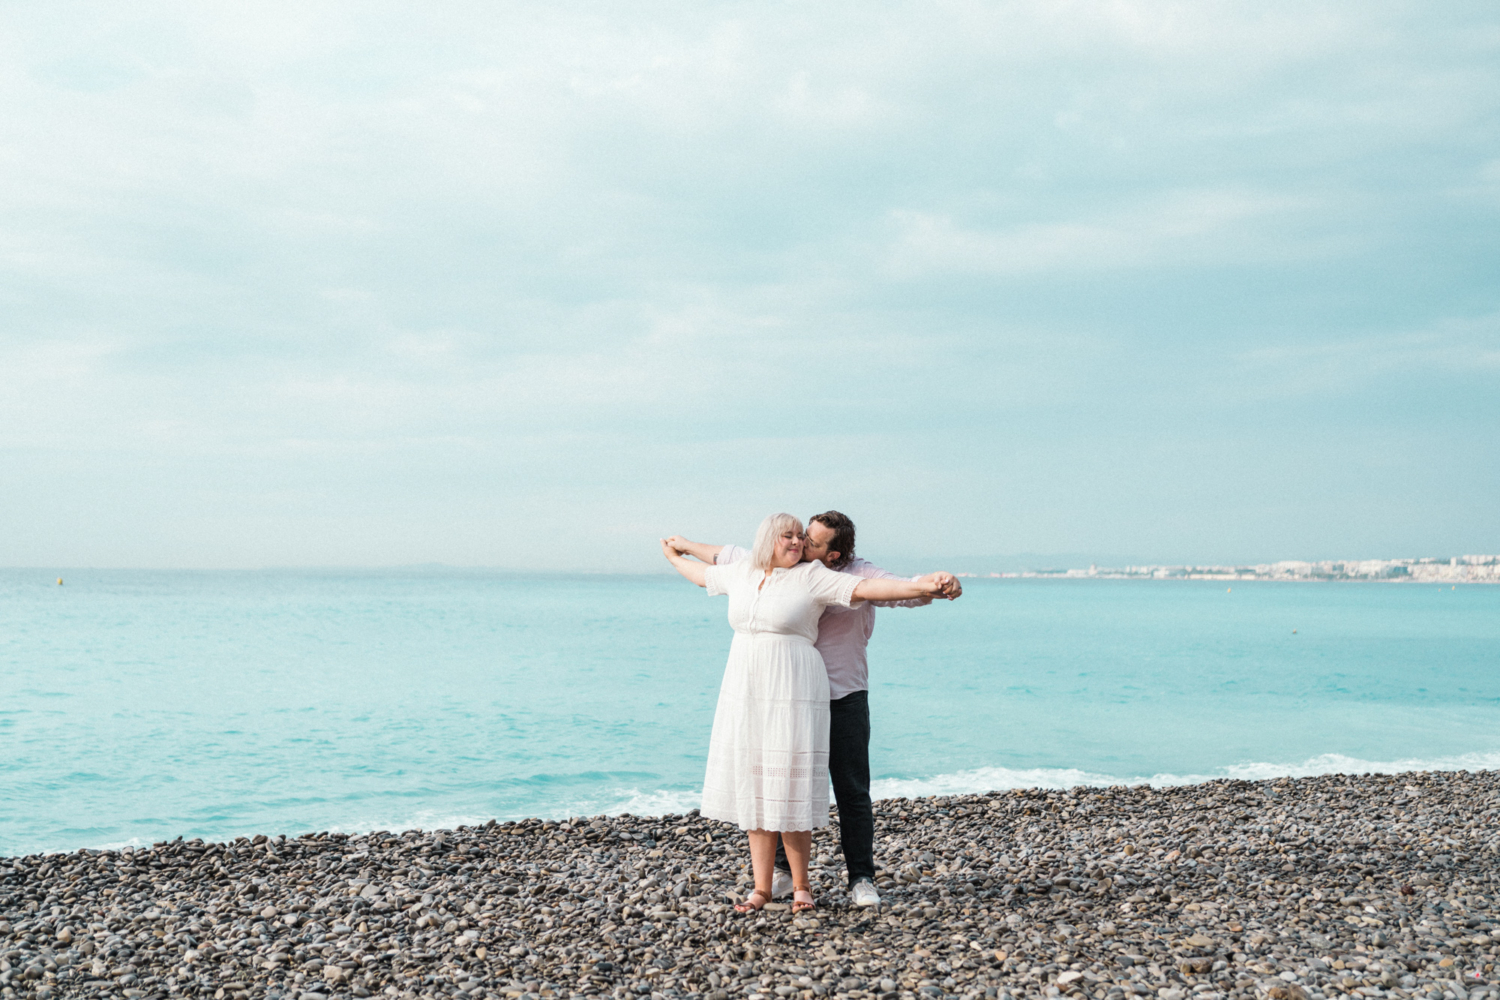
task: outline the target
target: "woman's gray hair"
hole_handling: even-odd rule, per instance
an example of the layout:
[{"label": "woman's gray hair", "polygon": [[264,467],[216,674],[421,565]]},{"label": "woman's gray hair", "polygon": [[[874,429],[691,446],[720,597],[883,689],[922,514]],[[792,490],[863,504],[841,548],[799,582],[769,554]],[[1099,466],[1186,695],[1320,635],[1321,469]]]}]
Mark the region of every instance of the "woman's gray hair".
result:
[{"label": "woman's gray hair", "polygon": [[763,571],[771,568],[777,542],[782,533],[789,528],[794,528],[800,532],[803,528],[800,519],[788,513],[778,513],[767,516],[761,523],[757,531],[751,556],[751,560],[754,567]]}]

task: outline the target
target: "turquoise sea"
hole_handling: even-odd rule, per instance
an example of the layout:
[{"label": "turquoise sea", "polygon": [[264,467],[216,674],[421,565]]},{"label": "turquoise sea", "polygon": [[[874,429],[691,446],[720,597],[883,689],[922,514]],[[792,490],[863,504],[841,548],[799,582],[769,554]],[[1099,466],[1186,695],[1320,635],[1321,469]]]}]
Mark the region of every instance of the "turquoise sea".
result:
[{"label": "turquoise sea", "polygon": [[[443,827],[498,817],[678,812],[694,806],[729,635],[724,604],[674,576],[539,576],[473,571],[65,572],[0,570],[0,854],[262,833]],[[873,767],[882,797],[1039,785],[1190,782],[1215,777],[1500,766],[1500,587],[1159,581],[969,580],[960,602],[881,613],[872,646]]]}]

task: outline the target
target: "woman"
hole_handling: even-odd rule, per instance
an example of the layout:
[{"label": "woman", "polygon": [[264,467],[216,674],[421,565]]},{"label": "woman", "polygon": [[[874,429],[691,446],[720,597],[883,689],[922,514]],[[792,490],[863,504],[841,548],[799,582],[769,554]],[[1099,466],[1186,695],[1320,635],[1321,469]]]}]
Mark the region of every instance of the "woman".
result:
[{"label": "woman", "polygon": [[785,847],[795,886],[793,912],[815,909],[807,870],[813,829],[828,825],[828,752],[829,688],[822,658],[814,646],[823,609],[832,603],[847,607],[865,600],[907,600],[941,592],[938,582],[864,579],[831,570],[818,561],[802,562],[804,538],[801,522],[790,514],[773,514],[761,522],[750,559],[726,565],[708,565],[691,560],[662,540],[663,552],[681,574],[713,595],[729,595],[729,620],[735,632],[716,711],[708,759],[701,812],[706,817],[737,823],[749,836],[756,890],[736,908],[740,913],[760,910],[769,900],[778,835]]}]

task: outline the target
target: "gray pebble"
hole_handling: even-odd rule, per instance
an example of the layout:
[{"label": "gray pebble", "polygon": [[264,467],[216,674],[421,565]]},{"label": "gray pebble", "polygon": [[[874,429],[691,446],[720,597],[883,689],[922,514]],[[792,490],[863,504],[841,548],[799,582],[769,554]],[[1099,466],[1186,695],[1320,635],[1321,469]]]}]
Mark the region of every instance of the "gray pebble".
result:
[{"label": "gray pebble", "polygon": [[1358,989],[1365,997],[1494,997],[1500,776],[1492,771],[1209,783],[1191,787],[1034,790],[877,803],[877,856],[883,910],[858,910],[849,904],[834,829],[815,835],[817,918],[795,918],[784,910],[737,916],[727,904],[749,888],[743,834],[697,816],[597,817],[570,822],[526,820],[432,833],[259,837],[218,844],[178,840],[146,850],[0,858],[0,989],[19,1000],[124,995],[337,997],[507,996],[693,997],[864,995],[1039,998],[1051,990],[1075,999],[1338,1000]]}]

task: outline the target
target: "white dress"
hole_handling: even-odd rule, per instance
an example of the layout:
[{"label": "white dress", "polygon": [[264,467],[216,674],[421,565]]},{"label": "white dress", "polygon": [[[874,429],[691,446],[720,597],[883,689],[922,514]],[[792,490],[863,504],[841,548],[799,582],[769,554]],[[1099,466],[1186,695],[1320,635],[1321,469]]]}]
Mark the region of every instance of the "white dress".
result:
[{"label": "white dress", "polygon": [[714,719],[701,807],[703,816],[734,823],[746,830],[805,831],[828,825],[829,686],[823,660],[814,646],[821,614],[830,603],[849,607],[860,578],[830,570],[820,562],[805,562],[791,568],[774,568],[769,579],[748,560],[709,567],[705,572],[708,594],[730,596],[728,619],[735,631]]}]

